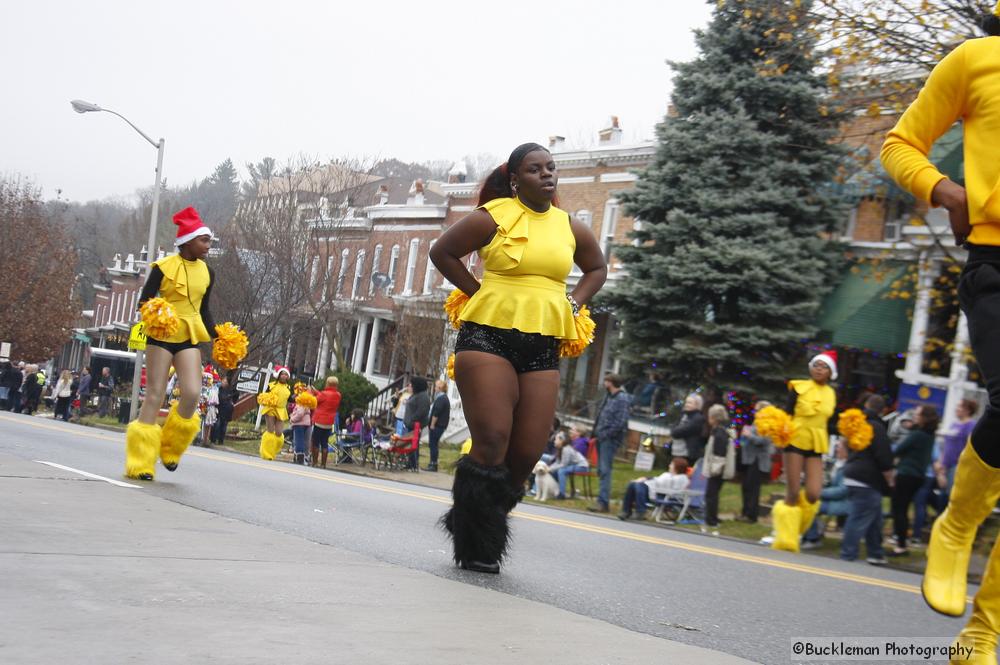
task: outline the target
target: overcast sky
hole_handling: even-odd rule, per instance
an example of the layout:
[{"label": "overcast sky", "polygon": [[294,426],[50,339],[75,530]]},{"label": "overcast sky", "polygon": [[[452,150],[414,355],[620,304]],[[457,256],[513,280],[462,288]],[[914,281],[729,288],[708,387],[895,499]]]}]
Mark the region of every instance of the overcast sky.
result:
[{"label": "overcast sky", "polygon": [[166,137],[164,176],[175,186],[207,176],[227,156],[246,174],[242,164],[270,155],[281,161],[303,153],[325,159],[344,155],[394,157],[407,161],[454,159],[486,151],[504,157],[516,144],[562,133],[573,144],[590,143],[611,114],[619,115],[626,142],[650,138],[669,101],[671,72],[664,61],[694,58],[693,29],[706,25],[711,7],[701,0],[489,2],[439,0],[354,2],[172,0],[168,2],[128,1],[25,0],[5,3],[0,41],[4,93],[0,111],[0,172],[28,175],[52,198],[60,188],[64,198],[79,201],[131,194],[154,183],[155,149],[116,117],[106,113],[74,114],[68,100],[80,98],[120,112],[153,138]]}]

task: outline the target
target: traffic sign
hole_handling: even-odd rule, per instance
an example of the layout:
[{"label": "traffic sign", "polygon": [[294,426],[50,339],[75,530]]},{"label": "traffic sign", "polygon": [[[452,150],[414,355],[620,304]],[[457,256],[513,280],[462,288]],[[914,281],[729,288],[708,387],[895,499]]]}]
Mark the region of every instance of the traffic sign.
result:
[{"label": "traffic sign", "polygon": [[128,343],[128,350],[145,350],[147,343],[147,336],[145,333],[145,328],[144,323],[140,321],[131,327]]}]

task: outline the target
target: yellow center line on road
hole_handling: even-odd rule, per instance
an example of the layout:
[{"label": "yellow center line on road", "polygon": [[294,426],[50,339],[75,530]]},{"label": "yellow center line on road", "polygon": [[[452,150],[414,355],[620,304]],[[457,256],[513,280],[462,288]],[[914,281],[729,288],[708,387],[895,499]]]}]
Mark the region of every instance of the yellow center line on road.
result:
[{"label": "yellow center line on road", "polygon": [[[516,509],[512,514],[516,518],[531,521],[675,549],[786,570],[916,594],[922,593],[918,586],[773,559],[761,556],[737,553],[713,547],[691,544],[671,539],[635,533],[623,530],[587,524],[571,520],[527,513]],[[260,461],[234,458],[198,450],[190,450],[185,454],[211,460],[315,479],[327,482],[450,505],[450,498],[431,495],[422,492],[379,485],[371,482],[337,476]],[[72,431],[76,435],[122,443],[122,436],[83,431]],[[63,427],[41,422],[33,422],[31,426],[68,433]],[[0,415],[0,420],[23,423],[20,419]],[[972,603],[972,598],[968,597],[966,601]]]}]

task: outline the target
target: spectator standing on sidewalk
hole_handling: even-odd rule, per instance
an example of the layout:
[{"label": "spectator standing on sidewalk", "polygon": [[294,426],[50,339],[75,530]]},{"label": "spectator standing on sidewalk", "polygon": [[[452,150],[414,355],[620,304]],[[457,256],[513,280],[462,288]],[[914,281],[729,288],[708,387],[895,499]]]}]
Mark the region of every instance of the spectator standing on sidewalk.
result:
[{"label": "spectator standing on sidewalk", "polygon": [[306,444],[308,437],[310,427],[312,423],[311,413],[311,409],[294,402],[290,416],[289,421],[292,428],[293,437],[294,459],[295,464],[305,464]]},{"label": "spectator standing on sidewalk", "polygon": [[38,369],[37,364],[31,364],[26,367],[26,374],[22,388],[23,398],[23,404],[20,412],[32,415],[37,410],[44,386],[45,377]]},{"label": "spectator standing on sidewalk", "polygon": [[[756,428],[751,424],[744,428],[740,436],[740,449],[742,453],[742,511],[737,520],[752,523],[757,523],[759,514],[760,490],[763,479],[767,477],[771,469],[771,456],[773,452],[773,444],[770,438],[758,434]],[[770,402],[761,400],[755,404],[755,413],[766,407],[771,406]]]},{"label": "spectator standing on sidewalk", "polygon": [[13,402],[13,396],[20,388],[23,377],[19,370],[8,361],[4,361],[0,366],[0,409],[5,410],[11,410],[11,406]]},{"label": "spectator standing on sidewalk", "polygon": [[865,402],[864,409],[867,419],[873,430],[872,444],[862,450],[850,452],[844,470],[844,482],[848,489],[849,513],[844,527],[840,558],[851,562],[858,558],[861,538],[865,538],[868,564],[883,565],[887,563],[882,543],[883,516],[882,511],[882,496],[890,494],[893,463],[892,453],[885,426],[879,415],[884,409],[886,403],[881,396],[873,395]]},{"label": "spectator standing on sidewalk", "polygon": [[217,385],[217,419],[210,434],[210,442],[220,444],[224,443],[229,422],[231,421],[234,410],[233,390],[231,389],[227,378],[221,377]]},{"label": "spectator standing on sidewalk", "polygon": [[891,501],[894,532],[896,536],[896,546],[888,555],[893,556],[902,556],[908,554],[907,543],[909,525],[908,512],[915,495],[924,483],[926,472],[930,465],[935,435],[939,422],[938,412],[933,406],[923,405],[916,410],[914,427],[902,442],[893,448],[894,455],[898,458]]},{"label": "spectator standing on sidewalk", "polygon": [[79,408],[79,415],[83,415],[91,397],[92,376],[89,367],[84,367],[82,371],[78,390]]},{"label": "spectator standing on sidewalk", "polygon": [[978,411],[979,403],[972,399],[962,399],[957,406],[955,411],[956,419],[951,428],[945,435],[942,453],[940,461],[947,477],[947,485],[946,492],[950,492],[954,479],[955,470],[958,464],[959,456],[969,440],[977,423],[974,417]]},{"label": "spectator standing on sidewalk", "polygon": [[613,463],[616,451],[623,443],[628,427],[628,419],[630,402],[628,394],[622,389],[622,378],[612,373],[604,378],[606,393],[599,406],[593,428],[594,435],[597,441],[599,488],[597,503],[588,507],[588,511],[606,513],[610,512],[610,495]]},{"label": "spectator standing on sidewalk", "polygon": [[[412,433],[417,423],[419,423],[421,431],[427,428],[430,414],[430,398],[426,379],[418,377],[413,377],[408,385],[410,396],[406,401],[403,421],[404,429],[404,435],[400,438],[406,438],[406,433]],[[417,442],[417,448],[409,454],[409,459],[407,468],[416,469],[418,465],[419,455],[419,442]]]},{"label": "spectator standing on sidewalk", "polygon": [[19,414],[23,398],[23,388],[25,373],[25,362],[19,361],[17,366],[13,367],[10,381],[11,389],[8,394],[8,409]]},{"label": "spectator standing on sidewalk", "polygon": [[60,374],[58,381],[52,391],[52,395],[55,399],[54,410],[54,418],[61,418],[68,423],[70,414],[69,411],[72,398],[72,386],[73,380],[72,373],[68,370],[63,370]]},{"label": "spectator standing on sidewalk", "polygon": [[339,379],[335,376],[328,376],[323,391],[310,390],[317,399],[317,406],[313,415],[313,428],[310,443],[310,464],[314,467],[319,466],[326,468],[329,449],[329,440],[336,422],[338,412],[342,397],[339,391]]},{"label": "spectator standing on sidewalk", "polygon": [[447,393],[447,382],[439,378],[435,383],[435,395],[431,404],[429,430],[429,453],[430,459],[425,471],[438,472],[438,464],[439,442],[449,423],[450,415],[450,403]]},{"label": "spectator standing on sidewalk", "polygon": [[98,381],[97,389],[98,401],[98,415],[105,418],[109,413],[111,400],[115,383],[113,376],[111,375],[109,367],[104,367]]},{"label": "spectator standing on sidewalk", "polygon": [[705,493],[705,524],[702,528],[703,533],[709,532],[713,535],[719,535],[718,527],[719,523],[718,513],[721,488],[725,479],[727,454],[730,443],[730,436],[726,427],[730,421],[728,413],[724,406],[720,404],[714,404],[708,410],[707,418],[709,430],[709,438],[701,471],[703,476],[707,478]]}]

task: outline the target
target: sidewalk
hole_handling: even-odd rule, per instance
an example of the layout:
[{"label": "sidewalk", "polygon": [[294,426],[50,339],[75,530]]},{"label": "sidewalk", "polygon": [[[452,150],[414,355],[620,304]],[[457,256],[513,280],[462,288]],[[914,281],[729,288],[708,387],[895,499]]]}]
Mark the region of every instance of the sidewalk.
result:
[{"label": "sidewalk", "polygon": [[631,663],[651,662],[732,664],[749,662],[729,655],[648,636],[542,604],[390,564],[167,501],[137,489],[122,488],[7,455],[0,455],[0,491],[6,500],[0,519],[0,579],[4,579],[0,603],[0,662],[21,664],[62,662],[83,663],[382,663],[401,664],[534,663]]}]

